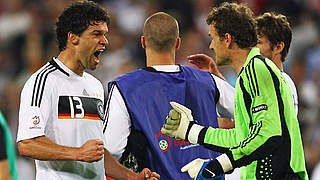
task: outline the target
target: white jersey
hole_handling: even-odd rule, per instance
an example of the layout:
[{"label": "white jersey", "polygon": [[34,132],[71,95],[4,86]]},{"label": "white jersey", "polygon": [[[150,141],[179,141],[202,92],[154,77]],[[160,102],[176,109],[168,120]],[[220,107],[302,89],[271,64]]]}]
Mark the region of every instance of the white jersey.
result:
[{"label": "white jersey", "polygon": [[297,115],[298,115],[298,97],[296,88],[294,83],[290,77],[289,75],[282,71],[282,74],[286,80],[290,87],[290,88],[293,98],[294,107]]},{"label": "white jersey", "polygon": [[[103,125],[102,119],[103,114],[104,91],[100,82],[90,74],[84,72],[82,77],[73,72],[57,59],[53,59],[30,77],[26,83],[22,91],[19,115],[19,124],[17,138],[17,142],[27,139],[44,136],[56,143],[60,145],[71,147],[80,147],[86,142],[91,139],[100,139],[105,142],[102,129]],[[44,161],[36,160],[36,179],[39,180],[84,180],[88,179],[93,180],[105,180],[104,165],[104,159],[97,162],[91,163],[67,160],[49,161]]]},{"label": "white jersey", "polygon": [[[119,160],[124,152],[127,145],[127,141],[131,131],[131,120],[126,106],[124,100],[117,87],[118,86],[113,86],[109,92],[107,112],[105,113],[107,116],[105,128],[105,137],[107,141],[106,146],[108,150],[115,158]],[[214,75],[212,75],[216,85],[217,90],[220,94],[219,99],[216,105],[217,111],[222,117],[229,118],[233,118],[234,110],[234,88],[225,81],[221,79]],[[155,70],[165,72],[176,72],[180,71],[179,66],[175,65],[161,65],[157,66],[152,66]]]}]

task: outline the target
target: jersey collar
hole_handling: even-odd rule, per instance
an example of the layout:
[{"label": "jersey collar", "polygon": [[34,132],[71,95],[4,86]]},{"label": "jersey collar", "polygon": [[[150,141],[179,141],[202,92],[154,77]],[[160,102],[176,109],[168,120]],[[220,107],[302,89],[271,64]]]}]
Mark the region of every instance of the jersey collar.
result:
[{"label": "jersey collar", "polygon": [[249,53],[243,66],[239,74],[240,75],[244,67],[248,66],[247,65],[253,57],[257,55],[262,55],[260,53],[260,49],[258,48],[252,48]]},{"label": "jersey collar", "polygon": [[155,66],[150,66],[153,67],[156,71],[169,72],[176,72],[180,71],[180,69],[178,65],[157,65]]},{"label": "jersey collar", "polygon": [[152,66],[144,68],[143,69],[147,71],[153,72],[157,72],[172,73],[181,72],[181,68],[180,65],[154,65],[156,66]]},{"label": "jersey collar", "polygon": [[57,65],[58,66],[57,68],[59,69],[70,77],[82,77],[78,75],[71,70],[61,62],[58,58],[54,57],[53,60]]},{"label": "jersey collar", "polygon": [[243,67],[245,67],[250,61],[253,57],[257,55],[262,55],[260,53],[260,49],[258,48],[252,48],[248,55],[245,63]]}]

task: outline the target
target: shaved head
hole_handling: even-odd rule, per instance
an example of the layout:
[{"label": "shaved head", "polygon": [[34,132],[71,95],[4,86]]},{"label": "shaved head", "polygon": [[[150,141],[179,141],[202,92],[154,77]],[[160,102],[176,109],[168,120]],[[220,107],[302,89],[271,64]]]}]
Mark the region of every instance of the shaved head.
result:
[{"label": "shaved head", "polygon": [[144,27],[143,32],[146,42],[146,46],[155,51],[160,52],[169,52],[175,47],[176,41],[179,35],[179,28],[176,19],[171,16],[170,15],[163,12],[158,12],[148,17],[144,24]]}]

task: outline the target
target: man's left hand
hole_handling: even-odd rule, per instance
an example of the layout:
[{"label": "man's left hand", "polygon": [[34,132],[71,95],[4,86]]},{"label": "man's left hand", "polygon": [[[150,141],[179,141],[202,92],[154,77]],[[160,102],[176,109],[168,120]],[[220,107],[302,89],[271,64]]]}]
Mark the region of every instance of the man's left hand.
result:
[{"label": "man's left hand", "polygon": [[139,174],[139,180],[141,179],[146,180],[158,180],[160,179],[160,175],[155,172],[151,172],[148,168],[144,168]]}]

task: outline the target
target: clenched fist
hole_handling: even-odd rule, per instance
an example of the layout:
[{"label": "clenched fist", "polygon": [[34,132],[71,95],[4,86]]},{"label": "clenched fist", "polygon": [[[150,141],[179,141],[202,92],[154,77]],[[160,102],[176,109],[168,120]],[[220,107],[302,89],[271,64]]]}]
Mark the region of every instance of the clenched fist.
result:
[{"label": "clenched fist", "polygon": [[88,141],[80,147],[77,153],[76,160],[88,162],[93,162],[98,161],[102,159],[104,154],[104,150],[103,141],[98,139],[97,139],[88,140]]}]

